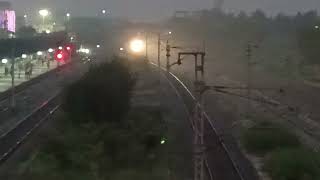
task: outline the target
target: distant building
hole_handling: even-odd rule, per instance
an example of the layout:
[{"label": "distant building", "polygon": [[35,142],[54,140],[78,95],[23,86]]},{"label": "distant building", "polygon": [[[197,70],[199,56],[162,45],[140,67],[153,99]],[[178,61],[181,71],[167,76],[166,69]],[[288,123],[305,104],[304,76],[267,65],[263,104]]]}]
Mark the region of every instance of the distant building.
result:
[{"label": "distant building", "polygon": [[16,16],[15,12],[12,8],[12,6],[10,2],[2,1],[0,1],[0,29],[1,29],[5,31],[11,32],[15,32],[16,30]]},{"label": "distant building", "polygon": [[28,25],[25,18],[22,16],[16,16],[16,30],[19,30],[21,27],[28,26]]}]

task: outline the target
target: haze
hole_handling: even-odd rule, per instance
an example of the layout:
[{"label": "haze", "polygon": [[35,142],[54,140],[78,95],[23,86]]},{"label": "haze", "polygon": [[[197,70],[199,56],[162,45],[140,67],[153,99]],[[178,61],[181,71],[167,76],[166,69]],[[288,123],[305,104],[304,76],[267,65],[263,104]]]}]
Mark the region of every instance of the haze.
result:
[{"label": "haze", "polygon": [[[209,9],[213,4],[212,0],[9,0],[14,3],[14,7],[18,12],[19,14],[30,13],[42,7],[47,7],[52,9],[56,9],[60,11],[70,11],[75,15],[80,16],[95,16],[99,10],[103,8],[111,10],[113,16],[127,17],[139,20],[150,20],[161,19],[172,15],[175,10],[190,10]],[[240,10],[251,11],[258,8],[265,10],[269,15],[273,15],[279,12],[283,12],[291,14],[295,13],[299,11],[316,10],[320,9],[320,0],[225,0],[224,9],[228,11],[238,12]]]}]

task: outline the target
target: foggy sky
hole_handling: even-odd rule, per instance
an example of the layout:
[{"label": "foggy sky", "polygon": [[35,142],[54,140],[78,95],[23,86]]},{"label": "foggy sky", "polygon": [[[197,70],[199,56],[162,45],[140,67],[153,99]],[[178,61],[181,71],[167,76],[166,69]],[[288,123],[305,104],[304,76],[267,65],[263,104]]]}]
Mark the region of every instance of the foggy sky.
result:
[{"label": "foggy sky", "polygon": [[[80,16],[78,15],[87,16],[94,16],[103,8],[111,10],[113,16],[129,17],[135,19],[148,20],[159,19],[165,17],[171,16],[175,10],[191,10],[208,9],[212,7],[213,0],[10,0],[13,4],[15,9],[17,10],[18,14],[31,13],[35,13],[37,9],[42,8],[60,9],[60,11],[70,11],[73,15]],[[273,15],[280,11],[291,14],[299,11],[314,10],[320,10],[320,0],[225,0],[224,9],[228,11],[238,12],[240,10],[251,11],[258,8],[265,10],[268,14]]]}]

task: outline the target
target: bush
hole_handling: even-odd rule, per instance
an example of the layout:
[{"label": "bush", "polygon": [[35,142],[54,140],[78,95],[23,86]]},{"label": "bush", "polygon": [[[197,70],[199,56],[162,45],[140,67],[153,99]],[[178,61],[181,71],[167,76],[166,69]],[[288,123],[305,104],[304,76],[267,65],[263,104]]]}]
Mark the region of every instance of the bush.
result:
[{"label": "bush", "polygon": [[[35,153],[33,157],[26,162],[20,173],[23,179],[42,179],[46,176],[48,180],[55,179],[66,179],[70,180],[77,179],[94,179],[94,175],[100,177],[96,179],[115,179],[127,169],[132,169],[136,174],[130,179],[137,179],[141,176],[144,179],[154,179],[153,176],[158,175],[165,174],[167,167],[164,149],[165,146],[161,145],[161,140],[166,134],[164,123],[163,116],[158,110],[144,110],[144,108],[135,108],[130,112],[125,121],[119,122],[107,122],[94,124],[87,126],[61,126],[57,136],[49,138],[46,143],[40,150]],[[158,168],[162,169],[161,173],[158,173],[153,170]]]},{"label": "bush", "polygon": [[63,104],[63,108],[73,120],[80,122],[88,122],[92,121],[96,122],[121,120],[128,112],[130,105],[131,92],[134,85],[134,81],[128,68],[121,59],[116,59],[110,63],[105,63],[92,67],[89,71],[83,78],[72,85],[66,91],[65,96],[65,100]]},{"label": "bush", "polygon": [[265,169],[270,175],[274,180],[316,180],[320,179],[320,158],[319,154],[303,149],[283,149],[271,153],[267,160],[265,165]]},{"label": "bush", "polygon": [[242,139],[242,143],[248,152],[259,154],[264,154],[279,148],[285,148],[298,147],[301,145],[296,135],[290,132],[286,129],[278,125],[266,124],[261,124],[247,130],[243,135]]}]

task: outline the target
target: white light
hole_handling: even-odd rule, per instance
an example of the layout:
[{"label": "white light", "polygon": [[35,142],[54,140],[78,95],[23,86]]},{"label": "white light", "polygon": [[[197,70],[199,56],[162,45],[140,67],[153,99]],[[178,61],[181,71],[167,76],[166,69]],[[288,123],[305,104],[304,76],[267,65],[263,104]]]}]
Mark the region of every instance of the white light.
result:
[{"label": "white light", "polygon": [[52,32],[49,30],[44,31],[48,34],[50,34]]},{"label": "white light", "polygon": [[39,14],[43,17],[45,17],[49,15],[49,11],[47,9],[43,9],[39,11]]},{"label": "white light", "polygon": [[27,55],[26,54],[22,54],[21,58],[22,57],[24,59],[28,58],[27,57]]},{"label": "white light", "polygon": [[173,32],[169,31],[169,35],[173,34],[171,33]]},{"label": "white light", "polygon": [[69,17],[70,17],[70,13],[67,13],[66,16]]},{"label": "white light", "polygon": [[25,13],[24,18],[27,18],[27,15]]},{"label": "white light", "polygon": [[120,51],[124,51],[124,48],[120,48]]},{"label": "white light", "polygon": [[43,52],[39,51],[37,53],[38,57],[39,56],[43,55]]},{"label": "white light", "polygon": [[90,53],[90,49],[82,48],[81,48],[77,51],[88,54]]},{"label": "white light", "polygon": [[70,40],[74,40],[74,37],[70,37]]},{"label": "white light", "polygon": [[2,62],[4,64],[6,64],[8,61],[8,59],[4,59],[6,58],[2,59],[1,63]]},{"label": "white light", "polygon": [[143,51],[144,47],[144,42],[141,40],[136,39],[136,40],[131,41],[130,46],[130,48],[133,52],[138,53]]},{"label": "white light", "polygon": [[319,29],[319,26],[317,25],[314,27],[317,29]]},{"label": "white light", "polygon": [[58,49],[61,50],[64,48],[61,46],[59,46]]},{"label": "white light", "polygon": [[99,48],[102,46],[98,45],[95,47]]},{"label": "white light", "polygon": [[102,10],[102,13],[105,14],[106,14],[106,10]]},{"label": "white light", "polygon": [[50,53],[52,53],[54,50],[51,48],[49,48],[48,51]]},{"label": "white light", "polygon": [[56,22],[53,22],[53,25],[56,25]]}]

